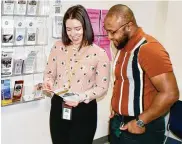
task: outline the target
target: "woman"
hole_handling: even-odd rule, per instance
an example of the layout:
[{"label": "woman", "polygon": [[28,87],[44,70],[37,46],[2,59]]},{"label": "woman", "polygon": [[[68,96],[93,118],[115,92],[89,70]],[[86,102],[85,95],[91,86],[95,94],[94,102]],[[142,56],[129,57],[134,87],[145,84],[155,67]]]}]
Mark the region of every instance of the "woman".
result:
[{"label": "woman", "polygon": [[50,128],[53,144],[92,144],[97,124],[97,109],[96,98],[103,96],[107,92],[109,81],[109,72],[110,68],[109,64],[109,60],[105,51],[99,47],[93,44],[94,38],[93,30],[87,13],[84,7],[80,5],[78,5],[69,8],[66,12],[63,19],[62,36],[62,41],[57,41],[51,51],[45,72],[43,85],[44,89],[54,90],[54,85],[55,81],[57,82],[57,86],[59,89],[63,88],[68,92],[64,94],[63,98],[55,94],[52,98],[51,102],[50,123]]}]

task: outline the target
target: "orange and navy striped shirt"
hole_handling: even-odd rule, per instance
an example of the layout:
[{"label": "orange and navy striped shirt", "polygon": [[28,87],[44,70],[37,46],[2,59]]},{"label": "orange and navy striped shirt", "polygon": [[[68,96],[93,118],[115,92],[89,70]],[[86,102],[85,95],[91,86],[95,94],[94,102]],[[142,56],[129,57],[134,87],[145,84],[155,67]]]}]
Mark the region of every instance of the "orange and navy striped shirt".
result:
[{"label": "orange and navy striped shirt", "polygon": [[173,71],[171,62],[168,54],[162,45],[154,38],[144,33],[142,29],[139,27],[135,34],[129,41],[126,46],[117,53],[114,64],[114,69],[115,73],[113,93],[112,102],[111,101],[113,110],[119,114],[127,116],[136,116],[140,114],[145,110],[147,110],[150,106],[154,97],[157,96],[157,91],[151,82],[150,78],[161,74]]}]

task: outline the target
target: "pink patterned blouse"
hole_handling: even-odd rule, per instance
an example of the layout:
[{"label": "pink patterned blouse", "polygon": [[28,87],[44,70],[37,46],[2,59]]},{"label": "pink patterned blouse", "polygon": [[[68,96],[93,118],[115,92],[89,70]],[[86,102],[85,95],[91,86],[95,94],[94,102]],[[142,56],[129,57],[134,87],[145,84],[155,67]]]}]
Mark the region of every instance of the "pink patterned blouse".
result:
[{"label": "pink patterned blouse", "polygon": [[46,68],[44,75],[44,81],[50,80],[51,82],[56,83],[58,88],[69,88],[71,92],[73,92],[86,95],[88,101],[89,100],[90,101],[94,99],[104,95],[107,92],[109,83],[110,71],[110,64],[106,51],[98,46],[94,44],[90,46],[83,47],[79,51],[72,46],[64,46],[61,41],[57,41],[51,50]]}]

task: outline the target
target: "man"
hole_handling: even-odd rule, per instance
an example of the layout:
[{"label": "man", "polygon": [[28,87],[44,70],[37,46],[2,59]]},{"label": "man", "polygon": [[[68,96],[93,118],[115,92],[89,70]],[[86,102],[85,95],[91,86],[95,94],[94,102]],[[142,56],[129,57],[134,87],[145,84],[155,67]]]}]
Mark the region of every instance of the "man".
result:
[{"label": "man", "polygon": [[132,10],[128,7],[119,3],[118,5],[112,6],[105,18],[104,23],[104,27],[107,32],[109,38],[118,50],[113,67],[114,75],[114,81],[113,94],[111,103],[112,107],[112,111],[110,119],[110,138],[111,144],[162,144],[164,140],[164,134],[165,128],[164,119],[164,115],[170,108],[174,102],[178,100],[179,94],[177,83],[173,72],[172,65],[167,52],[159,42],[151,36],[144,33],[142,28],[138,27]]}]

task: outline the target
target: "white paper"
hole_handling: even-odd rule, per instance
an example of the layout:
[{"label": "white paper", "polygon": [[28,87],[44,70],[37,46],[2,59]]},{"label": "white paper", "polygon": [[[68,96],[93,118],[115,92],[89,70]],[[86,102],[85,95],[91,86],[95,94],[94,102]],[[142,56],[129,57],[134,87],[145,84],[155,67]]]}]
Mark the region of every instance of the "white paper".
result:
[{"label": "white paper", "polygon": [[38,0],[29,0],[28,2],[27,11],[27,15],[36,15],[37,14],[38,4]]},{"label": "white paper", "polygon": [[13,59],[14,51],[12,50],[5,50],[7,51],[2,51],[1,54],[1,75],[4,76],[8,76],[12,75],[13,63]]},{"label": "white paper", "polygon": [[15,7],[14,14],[21,15],[25,15],[26,14],[26,10],[27,0],[16,0],[15,3]]},{"label": "white paper", "polygon": [[80,100],[78,95],[74,94],[76,95],[65,96],[64,94],[62,97],[64,101],[76,102],[80,102],[78,101]]},{"label": "white paper", "polygon": [[47,40],[48,36],[48,30],[46,26],[46,19],[44,18],[37,18],[36,27],[37,25],[37,44],[47,44],[48,38]]},{"label": "white paper", "polygon": [[14,75],[18,75],[22,74],[23,66],[23,59],[15,59],[14,62]]},{"label": "white paper", "polygon": [[14,0],[4,0],[3,3],[3,14],[12,15],[13,15],[14,11]]},{"label": "white paper", "polygon": [[48,5],[50,5],[50,1],[46,0],[40,0],[39,2],[38,15],[49,15],[50,6]]},{"label": "white paper", "polygon": [[63,16],[62,15],[60,16],[54,16],[53,21],[53,38],[61,38],[62,34],[62,28],[63,20]]}]

